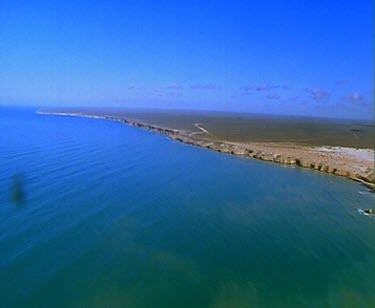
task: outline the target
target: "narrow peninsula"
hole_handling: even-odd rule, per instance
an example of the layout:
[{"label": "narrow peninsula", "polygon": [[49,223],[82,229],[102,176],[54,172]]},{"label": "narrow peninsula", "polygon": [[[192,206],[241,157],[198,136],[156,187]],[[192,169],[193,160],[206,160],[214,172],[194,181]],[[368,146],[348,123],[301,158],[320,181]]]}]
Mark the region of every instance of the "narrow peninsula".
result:
[{"label": "narrow peninsula", "polygon": [[64,116],[73,116],[108,120],[117,122],[165,135],[174,140],[224,153],[259,159],[265,161],[298,166],[334,175],[341,176],[360,182],[375,192],[374,164],[374,124],[352,121],[320,119],[309,119],[247,115],[215,113],[183,112],[152,112],[128,110],[113,110],[109,111],[97,110],[40,110],[37,114],[44,114]]}]

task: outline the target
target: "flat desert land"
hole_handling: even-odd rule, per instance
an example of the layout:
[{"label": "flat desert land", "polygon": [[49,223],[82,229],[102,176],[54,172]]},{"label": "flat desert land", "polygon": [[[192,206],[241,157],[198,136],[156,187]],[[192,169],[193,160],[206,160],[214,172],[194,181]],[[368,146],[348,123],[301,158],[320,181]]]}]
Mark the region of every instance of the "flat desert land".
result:
[{"label": "flat desert land", "polygon": [[226,153],[251,157],[267,161],[299,166],[350,178],[362,182],[370,188],[374,188],[374,151],[375,129],[374,123],[365,121],[291,117],[215,112],[181,111],[164,111],[124,110],[74,109],[76,110],[50,110],[40,112],[61,115],[92,117],[116,121],[165,134],[174,139],[186,143]]}]

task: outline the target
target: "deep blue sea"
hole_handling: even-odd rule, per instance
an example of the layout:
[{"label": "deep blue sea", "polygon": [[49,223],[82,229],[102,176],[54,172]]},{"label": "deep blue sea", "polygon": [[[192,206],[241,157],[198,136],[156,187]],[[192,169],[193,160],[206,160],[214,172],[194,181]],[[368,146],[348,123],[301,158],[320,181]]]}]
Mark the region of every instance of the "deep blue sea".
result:
[{"label": "deep blue sea", "polygon": [[362,216],[357,209],[373,206],[375,198],[364,186],[346,179],[309,170],[231,156],[171,141],[164,136],[110,121],[36,114],[34,109],[0,108],[0,307],[11,307],[375,307],[375,217]]}]

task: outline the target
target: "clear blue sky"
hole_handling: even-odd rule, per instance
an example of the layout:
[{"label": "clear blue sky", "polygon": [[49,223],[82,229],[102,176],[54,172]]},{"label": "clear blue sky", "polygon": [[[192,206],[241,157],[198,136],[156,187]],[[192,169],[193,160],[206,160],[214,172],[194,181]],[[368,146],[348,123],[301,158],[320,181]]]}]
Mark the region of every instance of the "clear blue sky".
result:
[{"label": "clear blue sky", "polygon": [[0,103],[9,105],[142,107],[161,108],[204,109],[338,117],[372,118],[374,101],[374,0],[318,1],[314,0],[262,1],[206,1],[202,0],[176,1],[36,1],[0,0]]}]

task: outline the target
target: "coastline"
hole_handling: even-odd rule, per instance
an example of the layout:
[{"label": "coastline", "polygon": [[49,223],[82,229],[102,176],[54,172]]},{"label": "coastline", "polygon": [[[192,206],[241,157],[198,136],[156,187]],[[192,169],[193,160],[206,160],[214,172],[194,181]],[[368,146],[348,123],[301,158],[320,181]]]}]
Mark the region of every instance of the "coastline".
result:
[{"label": "coastline", "polygon": [[[172,139],[183,143],[213,150],[218,152],[258,159],[265,161],[278,163],[286,165],[293,165],[347,178],[361,183],[375,192],[374,164],[374,149],[358,149],[334,146],[304,146],[292,143],[250,142],[234,142],[218,139],[204,128],[200,123],[194,124],[198,131],[190,132],[186,130],[168,128],[146,123],[136,120],[129,119],[122,116],[110,115],[95,115],[86,113],[41,111],[37,111],[38,114],[79,117],[99,119],[119,122],[126,125],[131,126],[165,135]],[[201,135],[211,135],[210,138],[205,138]]]}]

